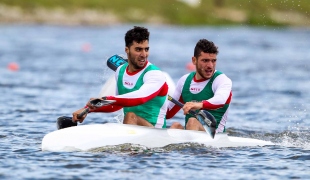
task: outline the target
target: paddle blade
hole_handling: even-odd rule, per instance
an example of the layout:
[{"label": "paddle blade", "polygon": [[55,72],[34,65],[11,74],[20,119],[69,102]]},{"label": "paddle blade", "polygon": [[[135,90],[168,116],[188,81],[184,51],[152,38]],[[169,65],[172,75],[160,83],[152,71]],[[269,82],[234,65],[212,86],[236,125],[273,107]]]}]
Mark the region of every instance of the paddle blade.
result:
[{"label": "paddle blade", "polygon": [[200,110],[196,116],[196,117],[199,121],[204,127],[206,130],[207,131],[208,131],[212,138],[214,138],[216,130],[216,121],[213,115],[208,112],[209,111],[204,110]]},{"label": "paddle blade", "polygon": [[70,127],[75,126],[77,126],[77,122],[73,122],[72,119],[72,117],[62,116],[58,118],[57,121],[57,129],[61,129]]},{"label": "paddle blade", "polygon": [[114,55],[112,56],[109,58],[108,58],[107,62],[107,66],[111,69],[115,71],[116,71],[116,69],[120,66],[125,63],[127,63],[127,59],[125,59],[122,57],[118,55]]}]

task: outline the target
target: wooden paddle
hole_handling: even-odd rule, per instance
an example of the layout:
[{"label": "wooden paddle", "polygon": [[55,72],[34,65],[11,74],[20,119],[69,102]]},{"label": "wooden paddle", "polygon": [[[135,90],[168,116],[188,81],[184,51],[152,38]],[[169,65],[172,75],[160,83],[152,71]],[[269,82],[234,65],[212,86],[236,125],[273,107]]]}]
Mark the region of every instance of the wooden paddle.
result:
[{"label": "wooden paddle", "polygon": [[[216,126],[216,121],[213,115],[207,111],[205,110],[200,110],[197,114],[195,111],[191,110],[190,109],[190,114],[196,117],[197,120],[201,123],[205,130],[205,131],[209,133],[212,138],[214,138],[215,134]],[[107,61],[107,66],[111,69],[115,71],[121,65],[128,62],[128,60],[118,55],[112,55]],[[181,107],[182,107],[185,105],[180,102],[176,100],[172,97],[169,94],[168,96],[168,100]]]}]

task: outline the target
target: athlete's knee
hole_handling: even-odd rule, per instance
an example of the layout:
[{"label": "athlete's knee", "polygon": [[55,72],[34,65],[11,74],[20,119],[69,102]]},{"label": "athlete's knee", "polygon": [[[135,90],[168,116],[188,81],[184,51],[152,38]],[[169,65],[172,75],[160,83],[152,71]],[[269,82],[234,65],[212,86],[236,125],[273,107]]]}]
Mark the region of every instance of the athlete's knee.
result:
[{"label": "athlete's knee", "polygon": [[199,125],[199,123],[197,119],[192,117],[193,118],[189,118],[187,124],[186,125],[186,129],[191,130],[197,130]]},{"label": "athlete's knee", "polygon": [[197,119],[192,117],[188,119],[187,124],[187,125],[191,125],[189,126],[194,125],[195,125],[197,120],[195,120]]},{"label": "athlete's knee", "polygon": [[126,124],[136,124],[137,120],[137,118],[136,114],[132,112],[127,112],[129,113],[125,113],[127,114],[125,115],[123,123]]},{"label": "athlete's knee", "polygon": [[135,118],[136,116],[136,114],[132,112],[127,112],[125,116],[125,118]]},{"label": "athlete's knee", "polygon": [[182,125],[180,123],[176,122],[175,122],[171,125],[170,129],[184,129]]}]

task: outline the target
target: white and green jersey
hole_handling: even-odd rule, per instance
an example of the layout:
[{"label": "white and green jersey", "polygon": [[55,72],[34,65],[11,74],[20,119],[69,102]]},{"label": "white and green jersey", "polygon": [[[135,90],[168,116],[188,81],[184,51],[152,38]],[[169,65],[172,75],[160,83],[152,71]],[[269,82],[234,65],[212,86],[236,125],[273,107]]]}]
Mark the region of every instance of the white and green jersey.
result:
[{"label": "white and green jersey", "polygon": [[[217,128],[216,132],[224,132],[228,114],[229,109],[229,105],[231,101],[232,95],[232,81],[224,74],[219,71],[215,71],[214,75],[208,80],[203,80],[199,81],[195,79],[195,72],[190,73],[183,76],[179,79],[173,97],[181,102],[185,103],[191,101],[196,101],[203,102],[203,108],[209,111],[215,118],[217,122]],[[169,103],[168,107],[167,118],[168,119],[174,116],[180,109],[180,107],[174,105],[173,103]],[[191,116],[187,114],[185,119],[187,123],[189,117]]]},{"label": "white and green jersey", "polygon": [[120,66],[116,71],[116,76],[115,74],[117,84],[116,95],[115,97],[109,97],[109,99],[117,100],[115,104],[113,105],[123,106],[124,114],[129,112],[133,112],[137,115],[143,118],[149,122],[157,128],[166,128],[166,123],[167,101],[168,87],[165,76],[157,67],[149,62],[147,62],[146,66],[138,72],[132,73],[128,72],[127,68],[128,64],[127,63]]}]

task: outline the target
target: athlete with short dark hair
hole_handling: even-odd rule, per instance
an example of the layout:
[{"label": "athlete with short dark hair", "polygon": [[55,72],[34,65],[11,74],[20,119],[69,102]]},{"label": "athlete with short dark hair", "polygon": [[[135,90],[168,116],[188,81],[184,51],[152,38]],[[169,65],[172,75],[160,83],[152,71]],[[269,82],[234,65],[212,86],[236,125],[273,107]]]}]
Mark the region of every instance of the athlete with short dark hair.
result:
[{"label": "athlete with short dark hair", "polygon": [[[113,112],[123,108],[124,112],[124,117],[123,124],[130,124],[160,128],[166,128],[166,119],[168,86],[166,82],[166,77],[160,69],[148,61],[149,51],[149,30],[143,27],[135,26],[134,28],[129,30],[125,35],[125,51],[129,62],[118,67],[115,74],[116,82],[116,96],[107,96],[100,99],[109,100],[116,100],[113,104],[97,108],[90,104],[90,100],[87,104],[87,107],[90,108],[90,112]],[[77,121],[81,122],[85,119],[86,115],[79,119],[78,116],[86,107],[82,108],[83,109],[78,110],[73,113],[73,121]]]},{"label": "athlete with short dark hair", "polygon": [[[193,115],[189,114],[189,110],[206,110],[214,116],[217,122],[216,128],[216,132],[224,132],[228,114],[229,107],[232,97],[232,81],[223,73],[215,69],[217,60],[218,48],[213,42],[205,39],[200,39],[197,43],[194,50],[194,55],[192,58],[192,63],[196,66],[196,71],[187,74],[181,77],[177,83],[173,98],[185,103],[183,107],[184,114],[186,115],[185,120],[185,129],[204,131],[203,127],[201,124]],[[168,106],[167,119],[172,118],[181,108],[170,101]],[[184,128],[180,123],[176,122],[172,124],[171,128],[184,129]]]}]

